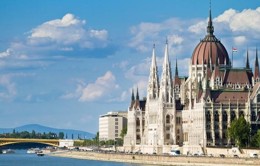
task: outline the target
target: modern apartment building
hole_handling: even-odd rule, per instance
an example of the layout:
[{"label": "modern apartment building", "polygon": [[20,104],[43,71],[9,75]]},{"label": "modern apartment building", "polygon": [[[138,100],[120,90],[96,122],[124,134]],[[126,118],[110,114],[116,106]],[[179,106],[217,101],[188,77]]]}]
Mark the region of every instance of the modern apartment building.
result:
[{"label": "modern apartment building", "polygon": [[118,112],[108,112],[107,114],[101,115],[100,114],[99,121],[99,140],[101,141],[114,140],[118,138],[122,138],[120,136],[121,131],[127,124],[127,112],[120,111]]}]

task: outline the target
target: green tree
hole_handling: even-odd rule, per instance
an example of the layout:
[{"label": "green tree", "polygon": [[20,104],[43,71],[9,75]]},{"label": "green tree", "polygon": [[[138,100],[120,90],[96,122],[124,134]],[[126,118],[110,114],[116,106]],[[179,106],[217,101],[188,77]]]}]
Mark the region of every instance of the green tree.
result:
[{"label": "green tree", "polygon": [[58,137],[59,139],[63,139],[64,137],[64,133],[63,132],[59,132]]},{"label": "green tree", "polygon": [[228,129],[228,137],[234,140],[236,145],[242,147],[249,144],[250,130],[250,124],[245,120],[246,119],[242,116],[238,118],[240,119],[236,119],[231,122],[231,126]]},{"label": "green tree", "polygon": [[99,145],[99,132],[97,132],[95,138],[94,136],[93,141],[94,145]]},{"label": "green tree", "polygon": [[36,138],[36,133],[33,129],[31,135],[32,138]]},{"label": "green tree", "polygon": [[260,129],[259,129],[256,134],[252,137],[250,144],[250,146],[255,147],[256,147],[260,148]]},{"label": "green tree", "polygon": [[123,129],[121,131],[120,135],[123,140],[124,138],[124,137],[127,133],[127,127],[123,127]]}]

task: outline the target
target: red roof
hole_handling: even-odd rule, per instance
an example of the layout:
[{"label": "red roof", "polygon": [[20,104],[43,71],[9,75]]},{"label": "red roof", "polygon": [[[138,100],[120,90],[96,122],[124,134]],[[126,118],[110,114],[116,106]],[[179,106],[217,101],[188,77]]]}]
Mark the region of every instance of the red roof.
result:
[{"label": "red roof", "polygon": [[219,103],[228,103],[230,101],[232,103],[240,102],[244,102],[248,100],[248,91],[222,91],[218,90],[220,91],[211,91],[211,98],[212,98],[214,102]]},{"label": "red roof", "polygon": [[210,62],[210,56],[211,58],[211,64],[213,64],[215,65],[218,58],[219,64],[222,64],[229,63],[229,57],[227,52],[225,48],[219,40],[213,35],[213,36],[208,35],[198,44],[193,52],[192,59],[192,63],[193,65],[198,64],[208,64],[206,63]]},{"label": "red roof", "polygon": [[251,86],[252,82],[252,78],[253,74],[251,70],[243,69],[228,69],[230,70],[226,70],[224,81],[224,84],[229,84],[227,83],[236,84],[236,83],[243,84],[250,84]]}]

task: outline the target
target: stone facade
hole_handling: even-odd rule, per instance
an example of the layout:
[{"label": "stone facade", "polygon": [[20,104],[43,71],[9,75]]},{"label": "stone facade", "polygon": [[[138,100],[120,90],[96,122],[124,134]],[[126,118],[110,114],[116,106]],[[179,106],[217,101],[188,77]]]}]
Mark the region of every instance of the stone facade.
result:
[{"label": "stone facade", "polygon": [[147,97],[143,100],[139,100],[138,89],[135,97],[132,92],[132,100],[128,112],[128,130],[124,140],[124,146],[127,151],[141,151],[144,153],[167,153],[170,149],[181,147],[184,153],[193,153],[197,152],[206,153],[206,146],[219,147],[232,145],[232,141],[227,138],[227,129],[233,120],[243,115],[251,125],[252,132],[256,132],[260,125],[259,119],[260,115],[260,92],[258,54],[256,49],[255,67],[253,72],[249,65],[248,53],[247,56],[245,67],[239,68],[234,68],[227,52],[225,48],[215,36],[210,10],[207,29],[207,33],[204,39],[198,44],[193,53],[190,62],[188,78],[179,76],[178,72],[177,59],[176,62],[175,74],[173,78],[171,71],[171,64],[169,60],[168,47],[168,43],[166,42],[162,69],[161,80],[159,80],[155,51],[155,46],[153,47],[150,73],[147,90]]}]

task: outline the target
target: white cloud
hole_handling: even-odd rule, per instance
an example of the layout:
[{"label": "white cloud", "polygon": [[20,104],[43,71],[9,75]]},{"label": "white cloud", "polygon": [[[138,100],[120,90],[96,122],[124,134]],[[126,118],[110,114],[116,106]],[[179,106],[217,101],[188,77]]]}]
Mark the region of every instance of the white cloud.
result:
[{"label": "white cloud", "polygon": [[214,19],[214,21],[219,22],[223,22],[230,23],[228,22],[232,21],[232,19],[237,12],[233,9],[229,9],[225,11],[224,10],[223,14],[219,15],[218,17]]},{"label": "white cloud", "polygon": [[12,51],[11,49],[7,49],[6,51],[2,52],[0,52],[0,58],[4,58],[10,56]]},{"label": "white cloud", "polygon": [[177,33],[183,33],[184,31],[184,25],[187,23],[176,18],[172,18],[159,23],[149,23],[143,22],[138,25],[131,27],[130,31],[133,36],[129,43],[128,42],[128,46],[142,52],[146,52],[151,50],[151,47],[154,43],[155,42],[164,40],[164,42],[166,38],[170,39],[170,38],[174,40],[172,41],[168,40],[176,45],[180,45],[183,41],[182,37]]},{"label": "white cloud", "polygon": [[107,71],[103,76],[97,78],[97,80],[93,83],[88,84],[87,86],[82,89],[82,93],[79,99],[79,100],[84,102],[85,101],[92,101],[100,98],[106,95],[112,91],[118,88],[120,86],[116,84],[116,79],[112,72],[111,71]]},{"label": "white cloud", "polygon": [[242,46],[246,41],[246,36],[238,36],[234,37],[235,46],[236,45],[238,45]]},{"label": "white cloud", "polygon": [[202,20],[204,21],[200,21],[197,23],[188,27],[188,31],[193,33],[201,35],[205,33],[205,28],[207,25],[207,20]]},{"label": "white cloud", "polygon": [[0,76],[0,88],[1,86],[4,90],[5,91],[1,91],[0,94],[0,100],[9,100],[15,96],[17,94],[16,89],[15,83],[11,81],[11,75],[4,75]]},{"label": "white cloud", "polygon": [[246,9],[241,12],[236,12],[236,13],[232,18],[230,21],[230,27],[232,31],[237,31],[241,32],[248,31],[253,31],[260,32],[260,8],[259,6],[256,10],[248,9]]},{"label": "white cloud", "polygon": [[[50,44],[55,43],[55,44],[63,46],[76,44],[83,48],[101,48],[106,46],[107,44],[108,32],[105,30],[100,30],[92,29],[88,30],[83,26],[87,23],[86,22],[85,20],[80,20],[77,18],[72,14],[68,13],[60,19],[57,19],[46,22],[33,29],[28,37],[28,43],[32,45],[39,45]],[[71,50],[70,48],[69,51]]]}]

